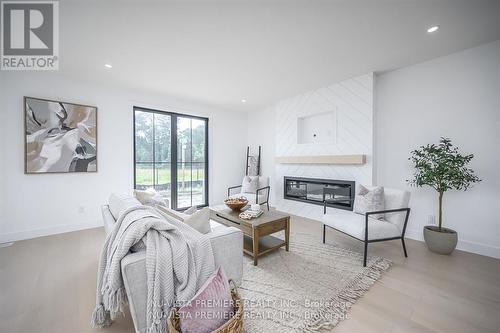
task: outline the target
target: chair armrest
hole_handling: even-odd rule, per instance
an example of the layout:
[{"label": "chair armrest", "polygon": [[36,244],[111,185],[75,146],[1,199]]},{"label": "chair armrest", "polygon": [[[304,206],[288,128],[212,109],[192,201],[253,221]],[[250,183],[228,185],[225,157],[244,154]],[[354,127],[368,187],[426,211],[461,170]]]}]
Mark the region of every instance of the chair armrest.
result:
[{"label": "chair armrest", "polygon": [[380,214],[391,213],[402,212],[406,212],[406,214],[403,228],[401,237],[404,237],[408,220],[410,212],[410,208],[398,208],[400,209],[395,209],[383,210],[377,211],[365,212],[365,240],[368,240],[368,221],[369,215]]},{"label": "chair armrest", "polygon": [[227,227],[219,227],[207,235],[210,239],[216,267],[221,266],[223,267],[228,278],[234,280],[238,285],[241,281],[243,273],[243,235],[242,231],[234,227]]},{"label": "chair armrest", "polygon": [[256,190],[256,203],[259,204],[258,199],[259,191],[262,191],[267,190],[267,197],[265,202],[262,203],[264,203],[268,202],[269,198],[270,188],[270,186],[266,186],[261,188],[260,188]]},{"label": "chair armrest", "polygon": [[365,212],[365,216],[367,216],[377,214],[381,214],[399,212],[407,212],[407,215],[410,211],[410,208],[398,208],[400,209],[395,209],[385,210],[375,211]]},{"label": "chair armrest", "polygon": [[228,187],[227,194],[228,192],[228,198],[230,195],[230,193],[232,189],[234,189],[242,187],[241,183],[240,185],[232,186],[233,187]]}]

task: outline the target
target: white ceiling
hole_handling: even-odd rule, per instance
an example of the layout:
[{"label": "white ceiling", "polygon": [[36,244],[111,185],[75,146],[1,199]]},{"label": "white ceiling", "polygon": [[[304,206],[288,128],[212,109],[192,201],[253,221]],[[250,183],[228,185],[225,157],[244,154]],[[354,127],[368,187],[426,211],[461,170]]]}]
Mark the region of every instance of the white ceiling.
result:
[{"label": "white ceiling", "polygon": [[[238,111],[247,111],[266,106],[277,100],[371,71],[385,71],[423,61],[495,40],[500,39],[500,1],[470,0],[425,0],[263,1],[140,1],[78,1],[60,0],[60,68],[64,74],[79,78],[127,86],[139,89],[171,95],[215,107]],[[425,29],[437,23],[441,28],[437,33],[428,34]],[[113,69],[104,69],[104,63],[112,63]],[[243,97],[248,103],[240,103]]]}]

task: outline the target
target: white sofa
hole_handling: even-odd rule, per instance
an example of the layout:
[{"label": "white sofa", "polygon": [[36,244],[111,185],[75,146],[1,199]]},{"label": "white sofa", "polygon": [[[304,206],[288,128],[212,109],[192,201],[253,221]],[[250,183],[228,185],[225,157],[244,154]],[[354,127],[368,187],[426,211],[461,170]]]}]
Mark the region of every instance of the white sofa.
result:
[{"label": "white sofa", "polygon": [[259,177],[258,182],[258,187],[256,192],[242,192],[242,184],[230,187],[229,187],[227,192],[228,198],[237,198],[243,196],[247,198],[250,204],[266,204],[268,211],[269,209],[270,182],[269,177],[261,176],[256,176]]},{"label": "white sofa", "polygon": [[[122,274],[128,299],[130,312],[133,320],[136,332],[142,333],[146,332],[146,306],[147,292],[146,283],[145,250],[134,253],[130,253],[122,260],[121,265]],[[232,227],[227,227],[211,220],[210,222],[212,231],[208,235],[210,239],[213,251],[216,267],[220,265],[223,267],[229,279],[234,280],[238,285],[241,281],[243,270],[243,234],[239,229]],[[101,207],[105,230],[108,235],[111,232],[117,219],[124,210],[133,206],[140,205],[140,202],[131,195],[125,194],[111,194],[108,204]]]},{"label": "white sofa", "polygon": [[[323,227],[323,244],[326,240],[326,228],[327,226],[350,236],[360,241],[364,242],[364,253],[363,266],[366,266],[368,244],[370,243],[391,240],[401,239],[405,258],[407,254],[404,237],[410,212],[409,204],[410,196],[410,192],[394,189],[384,188],[384,195],[385,209],[381,211],[369,212],[363,215],[345,210],[331,208],[327,210],[327,201],[324,202],[324,215],[322,219]],[[384,213],[384,219],[376,219],[369,216]]]}]

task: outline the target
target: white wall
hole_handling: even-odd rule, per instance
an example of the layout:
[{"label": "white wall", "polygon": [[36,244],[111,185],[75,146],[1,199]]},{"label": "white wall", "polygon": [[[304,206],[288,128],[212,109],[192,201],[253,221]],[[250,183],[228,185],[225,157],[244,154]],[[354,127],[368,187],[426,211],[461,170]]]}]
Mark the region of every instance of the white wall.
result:
[{"label": "white wall", "polygon": [[[232,140],[247,131],[245,113],[225,112],[174,99],[167,96],[155,95],[103,85],[98,82],[76,82],[59,72],[1,72],[0,77],[1,91],[0,110],[1,160],[0,167],[1,203],[0,210],[0,243],[10,241],[71,230],[76,230],[101,225],[100,205],[104,203],[112,191],[130,191],[133,185],[133,141],[132,106],[136,105],[209,117],[209,177],[210,203],[220,202],[225,198],[226,188],[241,181],[241,176],[244,171],[246,140]],[[98,106],[98,172],[86,174],[58,174],[24,175],[23,170],[23,95]],[[233,156],[235,151],[242,151],[241,156]],[[84,210],[83,214],[78,211],[81,205]]]},{"label": "white wall", "polygon": [[[373,116],[373,73],[350,79],[325,87],[304,93],[278,102],[273,106],[249,115],[250,128],[248,134],[250,145],[263,145],[263,175],[272,175],[272,196],[271,203],[279,209],[301,216],[319,219],[323,213],[321,205],[314,205],[283,199],[283,176],[289,176],[346,180],[352,180],[366,184],[371,184],[373,172],[372,166]],[[332,126],[336,132],[336,143],[310,144],[297,144],[297,118],[319,114],[334,111],[336,116],[336,123]],[[320,165],[295,165],[275,164],[273,159],[277,156],[328,155],[331,154],[367,154],[367,164],[360,166]]]},{"label": "white wall", "polygon": [[[270,184],[275,184],[275,165],[274,161],[275,155],[275,123],[274,108],[270,107],[249,114],[247,134],[248,138],[248,143],[254,155],[256,153],[259,145],[262,147],[261,158],[261,175],[270,177]],[[276,189],[272,185],[270,196],[270,204],[274,206]]]},{"label": "white wall", "polygon": [[425,188],[409,188],[405,180],[411,177],[411,166],[407,159],[411,150],[419,146],[438,141],[441,136],[449,137],[465,153],[475,153],[471,166],[483,180],[467,192],[452,191],[444,195],[444,225],[459,231],[459,248],[486,255],[500,257],[500,218],[498,213],[500,199],[500,41],[492,43],[380,75],[376,79],[376,117],[375,128],[376,182],[387,187],[406,188],[412,191],[411,206],[412,210],[408,233],[409,237],[422,239],[422,227],[427,224],[429,215],[437,215],[437,196],[433,189]]},{"label": "white wall", "polygon": [[[2,111],[5,109],[0,106],[0,142],[3,142],[5,144],[0,144],[0,224],[4,219],[5,214],[4,203],[4,193],[8,191],[2,189],[5,189],[4,178],[2,175],[4,175],[5,155],[4,155],[7,148],[6,141],[5,132],[1,124],[5,123],[5,113]],[[1,73],[0,76],[0,103],[6,99],[5,90],[5,84],[3,83]],[[1,228],[0,231],[1,234]]]}]

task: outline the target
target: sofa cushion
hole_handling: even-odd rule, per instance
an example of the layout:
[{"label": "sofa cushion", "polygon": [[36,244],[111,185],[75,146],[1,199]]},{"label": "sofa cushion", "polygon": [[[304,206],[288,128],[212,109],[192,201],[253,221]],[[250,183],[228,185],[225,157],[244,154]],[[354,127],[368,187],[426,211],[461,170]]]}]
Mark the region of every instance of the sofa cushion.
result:
[{"label": "sofa cushion", "polygon": [[201,233],[206,234],[211,232],[210,219],[210,211],[208,207],[206,207],[191,214],[191,215],[178,212],[167,207],[157,206],[158,210],[167,218],[172,218],[178,221],[185,223],[194,229]]},{"label": "sofa cushion", "polygon": [[187,215],[180,212],[172,209],[168,207],[160,206],[156,207],[163,213],[164,213],[175,219],[182,222]]},{"label": "sofa cushion", "polygon": [[106,234],[108,234],[112,231],[116,221],[113,215],[112,215],[108,205],[103,205],[102,207],[101,205],[101,210],[103,221],[104,226]]},{"label": "sofa cushion", "polygon": [[[360,240],[365,240],[365,216],[348,211],[335,209],[333,212],[325,214],[322,219],[322,222],[326,225],[352,236]],[[368,240],[380,239],[384,238],[397,237],[401,236],[402,231],[395,225],[387,221],[375,219],[370,217],[368,220]]]},{"label": "sofa cushion", "polygon": [[[393,209],[408,208],[410,199],[410,192],[402,190],[387,188],[384,189],[385,203],[385,209],[388,210]],[[406,212],[399,212],[395,213],[386,213],[384,219],[396,225],[401,229],[403,228],[406,215]]]},{"label": "sofa cushion", "polygon": [[184,211],[183,214],[191,215],[197,212],[198,210],[199,209],[195,206],[193,206],[189,208]]},{"label": "sofa cushion", "polygon": [[158,205],[168,207],[169,203],[168,204],[168,199],[163,198],[154,188],[149,188],[146,190],[134,190],[134,196],[144,205],[154,206]]},{"label": "sofa cushion", "polygon": [[129,208],[136,206],[140,206],[141,204],[132,194],[124,193],[114,193],[110,195],[108,202],[109,209],[115,220],[117,220],[124,211]]},{"label": "sofa cushion", "polygon": [[213,273],[200,288],[193,298],[178,310],[181,331],[185,333],[207,333],[215,331],[233,316],[233,305],[230,286],[223,268],[220,265],[216,272]]},{"label": "sofa cushion", "polygon": [[210,219],[210,211],[208,207],[205,207],[189,215],[184,219],[184,222],[201,233],[206,234],[211,232]]},{"label": "sofa cushion", "polygon": [[214,220],[210,219],[209,221],[212,232],[217,230],[221,228],[227,228],[226,226]]}]

